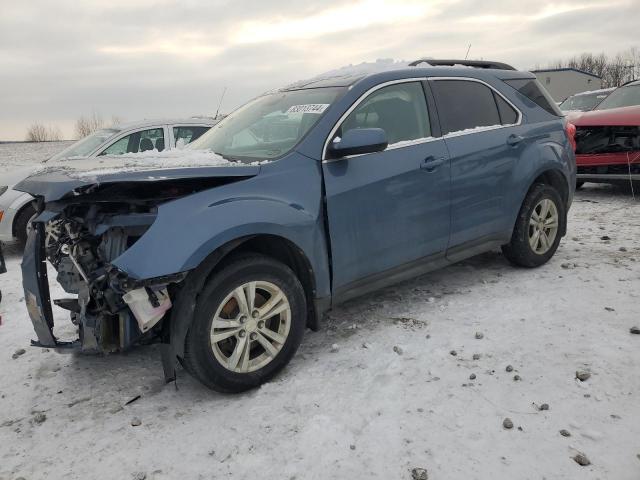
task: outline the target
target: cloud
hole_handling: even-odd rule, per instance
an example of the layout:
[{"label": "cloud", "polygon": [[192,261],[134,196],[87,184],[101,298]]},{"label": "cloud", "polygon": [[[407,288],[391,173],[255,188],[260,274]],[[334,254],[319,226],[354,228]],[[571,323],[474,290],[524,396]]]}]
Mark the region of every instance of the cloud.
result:
[{"label": "cloud", "polygon": [[114,114],[129,120],[144,118],[214,113],[223,87],[228,88],[222,110],[229,111],[262,92],[345,65],[385,58],[412,60],[421,57],[462,58],[471,43],[470,57],[505,61],[523,69],[585,51],[614,53],[632,46],[630,40],[637,27],[638,0],[589,0],[541,1],[526,5],[508,0],[358,0],[350,1],[326,0],[185,0],[178,2],[163,0],[59,1],[31,0],[27,2],[5,2],[0,20],[0,58],[2,85],[0,92],[0,139],[22,139],[30,122],[39,121],[59,125],[67,136],[72,135],[75,118],[95,110],[107,118]]}]

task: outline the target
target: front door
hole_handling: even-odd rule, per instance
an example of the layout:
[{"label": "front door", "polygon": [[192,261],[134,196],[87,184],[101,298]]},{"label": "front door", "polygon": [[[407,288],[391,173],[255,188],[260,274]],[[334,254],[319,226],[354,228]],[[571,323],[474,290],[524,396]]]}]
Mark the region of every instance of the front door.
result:
[{"label": "front door", "polygon": [[336,159],[328,159],[323,162],[333,273],[333,289],[336,296],[370,282],[375,282],[404,269],[411,269],[417,262],[444,256],[449,236],[450,170],[446,146],[442,138],[433,138],[424,91],[420,81],[393,84],[379,89],[365,97],[343,122],[335,136],[353,128],[383,128],[390,144],[385,151]]}]

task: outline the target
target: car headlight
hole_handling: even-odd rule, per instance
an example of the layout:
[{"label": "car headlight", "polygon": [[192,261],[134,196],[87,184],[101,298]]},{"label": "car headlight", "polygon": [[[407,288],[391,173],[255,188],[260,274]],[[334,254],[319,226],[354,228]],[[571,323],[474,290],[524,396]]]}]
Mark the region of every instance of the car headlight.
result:
[{"label": "car headlight", "polygon": [[0,196],[4,194],[8,189],[8,186],[0,186]]}]

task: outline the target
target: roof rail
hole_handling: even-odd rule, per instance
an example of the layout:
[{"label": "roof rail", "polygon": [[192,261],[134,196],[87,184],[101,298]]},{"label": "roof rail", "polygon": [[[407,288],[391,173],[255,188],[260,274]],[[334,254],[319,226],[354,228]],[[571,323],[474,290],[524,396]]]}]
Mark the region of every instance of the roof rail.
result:
[{"label": "roof rail", "polygon": [[451,66],[460,65],[477,68],[507,70],[517,70],[510,65],[504,63],[492,61],[470,60],[447,60],[425,59],[420,59],[410,63],[409,66],[417,66],[422,63],[426,63],[432,66]]}]

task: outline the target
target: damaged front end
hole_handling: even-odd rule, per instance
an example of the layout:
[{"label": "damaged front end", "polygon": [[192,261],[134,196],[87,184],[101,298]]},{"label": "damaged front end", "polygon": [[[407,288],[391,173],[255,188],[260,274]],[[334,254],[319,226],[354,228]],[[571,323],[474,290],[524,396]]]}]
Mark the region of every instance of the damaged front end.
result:
[{"label": "damaged front end", "polygon": [[[78,350],[89,353],[107,353],[126,349],[135,344],[168,341],[168,312],[175,296],[188,272],[179,270],[157,276],[134,277],[115,265],[125,253],[140,240],[156,221],[161,206],[193,194],[255,175],[259,167],[170,170],[159,175],[146,172],[137,172],[94,178],[73,178],[65,174],[55,173],[33,176],[15,187],[36,196],[37,214],[25,248],[22,269],[26,305],[38,339],[33,345],[61,350]],[[47,262],[55,269],[57,280],[64,290],[73,297],[53,300],[55,304],[70,312],[71,321],[77,326],[78,338],[67,342],[58,340],[55,335],[47,269]],[[141,258],[139,252],[135,258],[138,265],[150,266],[165,259]],[[152,242],[163,242],[162,235],[157,233]]]},{"label": "damaged front end", "polygon": [[640,126],[616,125],[605,125],[603,126],[577,126],[576,137],[577,146],[576,153],[578,179],[584,181],[613,181],[640,180]]},{"label": "damaged front end", "polygon": [[[131,279],[111,263],[135,243],[152,224],[157,213],[155,203],[139,199],[126,202],[114,201],[95,202],[90,194],[79,201],[52,203],[34,220],[34,228],[26,246],[22,267],[27,307],[38,338],[36,345],[57,348],[77,348],[86,353],[112,352],[125,349],[136,343],[157,339],[161,333],[161,320],[171,304],[168,286],[182,280],[186,274],[180,273],[163,278],[140,281]],[[55,304],[70,312],[71,320],[78,328],[78,340],[69,343],[59,342],[52,333],[53,321],[50,305],[46,261],[56,270],[56,279],[65,291],[76,297],[54,300]]]}]

